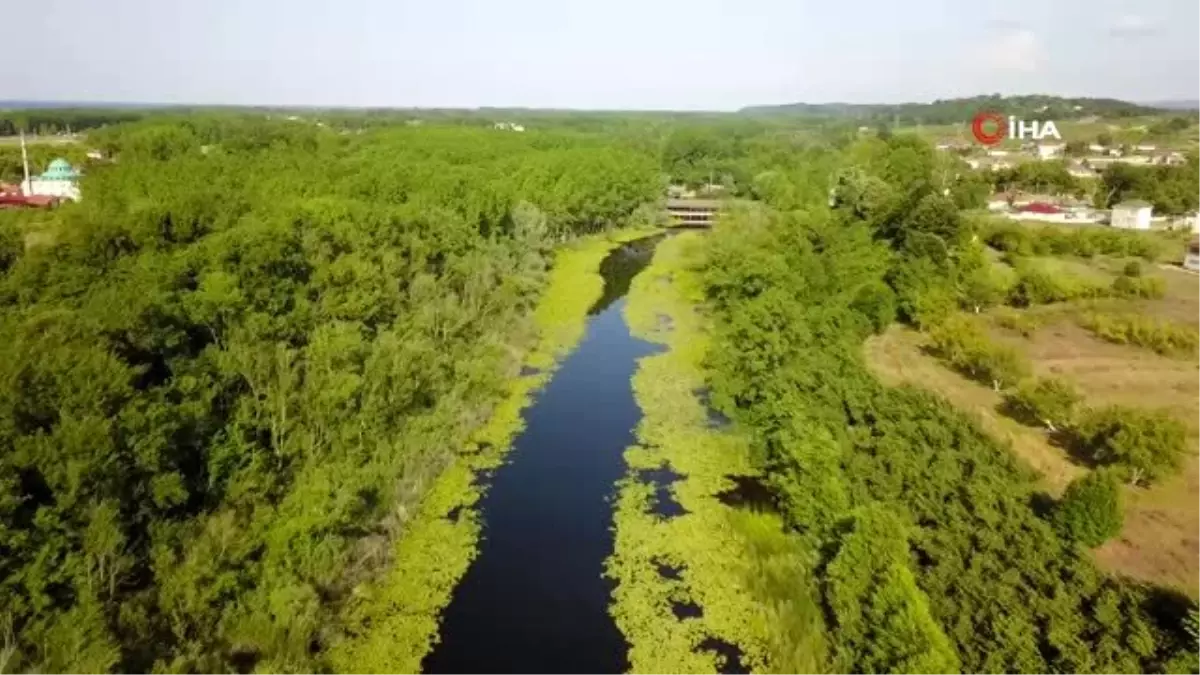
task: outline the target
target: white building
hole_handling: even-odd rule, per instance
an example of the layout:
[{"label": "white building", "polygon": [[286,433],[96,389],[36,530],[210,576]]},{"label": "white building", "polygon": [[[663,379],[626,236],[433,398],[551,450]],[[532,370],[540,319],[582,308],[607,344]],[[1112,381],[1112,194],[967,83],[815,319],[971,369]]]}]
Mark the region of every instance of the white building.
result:
[{"label": "white building", "polygon": [[1194,212],[1186,216],[1186,226],[1194,233],[1200,233],[1200,214]]},{"label": "white building", "polygon": [[1140,144],[1135,147],[1135,149],[1140,152],[1153,152],[1157,149],[1155,145],[1149,144]]},{"label": "white building", "polygon": [[1093,143],[1088,146],[1089,151],[1095,153],[1102,153],[1107,152],[1108,148],[1105,146],[1095,143]]},{"label": "white building", "polygon": [[992,149],[987,152],[988,155],[994,157],[1005,157],[1009,155],[1009,151],[997,149]]},{"label": "white building", "polygon": [[1112,210],[1111,225],[1117,228],[1127,229],[1146,230],[1150,229],[1152,217],[1152,205],[1142,201],[1128,201],[1115,205]]},{"label": "white building", "polygon": [[1195,271],[1200,271],[1200,238],[1196,238],[1188,243],[1186,250],[1183,264],[1185,268]]},{"label": "white building", "polygon": [[1037,152],[1039,159],[1046,160],[1061,156],[1065,146],[1062,144],[1039,144],[1037,147]]},{"label": "white building", "polygon": [[67,161],[61,158],[57,158],[50,163],[46,172],[39,176],[27,177],[22,183],[21,188],[23,193],[27,196],[37,195],[69,199],[77,201],[82,197],[78,185],[79,172],[74,169]]}]

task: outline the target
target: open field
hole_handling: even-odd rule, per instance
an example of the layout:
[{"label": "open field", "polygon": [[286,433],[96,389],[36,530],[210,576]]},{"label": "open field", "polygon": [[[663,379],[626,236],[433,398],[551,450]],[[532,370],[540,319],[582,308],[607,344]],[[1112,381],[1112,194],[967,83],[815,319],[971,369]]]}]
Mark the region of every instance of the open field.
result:
[{"label": "open field", "polygon": [[[71,136],[26,136],[25,141],[27,145],[68,145],[77,143],[81,141],[82,137],[78,135]],[[20,136],[0,136],[0,146],[13,145],[20,146]]]},{"label": "open field", "polygon": [[[1098,339],[1075,322],[1084,311],[1131,313],[1192,325],[1200,325],[1200,286],[1195,275],[1177,270],[1155,270],[1167,283],[1166,297],[1154,300],[1107,299],[1038,307],[1028,310],[999,309],[988,314],[992,340],[1016,347],[1028,357],[1036,375],[1062,377],[1074,382],[1090,407],[1114,404],[1165,410],[1188,425],[1190,453],[1177,474],[1147,489],[1127,488],[1125,522],[1121,534],[1094,551],[1097,561],[1108,570],[1136,578],[1171,585],[1200,598],[1200,538],[1200,462],[1195,451],[1200,443],[1198,365],[1196,358],[1170,358],[1136,346],[1112,344]],[[1013,452],[1040,475],[1041,482],[1051,495],[1060,495],[1069,482],[1088,469],[1078,464],[1041,429],[1025,426],[999,412],[1002,395],[955,372],[923,349],[927,337],[913,330],[897,326],[867,342],[864,353],[870,366],[886,383],[907,383],[936,392],[957,407],[975,416],[987,432],[1011,445]],[[1001,327],[998,317],[1015,315],[1037,319],[1028,335]],[[1099,277],[1119,270],[1123,261],[1098,259],[1088,274]],[[1084,263],[1074,260],[1056,260],[1078,274]]]}]

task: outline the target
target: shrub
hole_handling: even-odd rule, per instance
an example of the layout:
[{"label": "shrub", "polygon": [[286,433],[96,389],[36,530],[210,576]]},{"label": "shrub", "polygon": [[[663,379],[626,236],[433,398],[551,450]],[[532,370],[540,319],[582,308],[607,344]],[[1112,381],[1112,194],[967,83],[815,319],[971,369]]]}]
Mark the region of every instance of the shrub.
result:
[{"label": "shrub", "polygon": [[1033,251],[1033,238],[1025,227],[1018,226],[1008,226],[995,229],[984,238],[988,245],[1001,251],[1021,255],[1030,255]]},{"label": "shrub", "polygon": [[1200,332],[1193,326],[1152,319],[1135,315],[1110,315],[1091,313],[1082,317],[1081,325],[1102,339],[1118,344],[1131,344],[1152,349],[1161,354],[1179,354],[1194,355],[1200,346]]},{"label": "shrub", "polygon": [[1151,483],[1176,470],[1186,443],[1186,429],[1182,423],[1161,411],[1111,406],[1088,412],[1077,428],[1078,443],[1098,464],[1119,466],[1131,484]]},{"label": "shrub", "polygon": [[1026,338],[1033,336],[1042,325],[1043,317],[1020,310],[1005,307],[998,310],[995,314],[995,320],[999,326],[1019,333]]},{"label": "shrub", "polygon": [[979,377],[990,381],[994,390],[998,391],[1017,382],[1030,371],[1028,362],[1020,352],[1014,348],[1003,345],[990,345],[987,349],[974,354],[969,369]]},{"label": "shrub", "polygon": [[1029,371],[1028,362],[1018,350],[1004,345],[992,344],[976,322],[960,316],[948,319],[938,328],[931,332],[934,349],[953,366],[974,378],[989,383],[997,391],[1018,381]]},{"label": "shrub", "polygon": [[895,321],[897,313],[895,292],[883,282],[875,282],[865,286],[860,290],[852,304],[852,308],[867,319],[874,333],[882,333],[889,325]]},{"label": "shrub", "polygon": [[1053,521],[1056,528],[1063,537],[1089,547],[1098,546],[1119,532],[1123,523],[1120,486],[1117,477],[1111,470],[1102,468],[1091,472],[1071,482],[1053,513]]},{"label": "shrub", "polygon": [[1074,293],[1066,278],[1030,264],[1022,264],[1018,270],[1018,278],[1009,295],[1009,302],[1015,306],[1024,307],[1040,304],[1047,304],[1072,299]]},{"label": "shrub", "polygon": [[1035,420],[1045,425],[1050,431],[1057,431],[1058,426],[1069,426],[1073,421],[1075,409],[1081,400],[1081,396],[1070,382],[1057,378],[1047,378],[1026,381],[1006,397],[1008,405],[1019,417]]},{"label": "shrub", "polygon": [[1140,277],[1143,273],[1142,262],[1135,260],[1127,262],[1124,267],[1122,273],[1124,276],[1131,277]]},{"label": "shrub", "polygon": [[1111,288],[1114,294],[1121,297],[1133,297],[1151,299],[1155,299],[1163,297],[1165,293],[1165,283],[1161,278],[1153,277],[1143,277],[1127,275],[1123,275],[1114,280]]},{"label": "shrub", "polygon": [[934,350],[943,358],[955,366],[959,366],[966,362],[969,354],[982,349],[987,340],[978,322],[961,315],[950,317],[930,332]]},{"label": "shrub", "polygon": [[960,303],[977,314],[983,309],[1000,303],[1006,296],[1009,290],[1001,277],[996,274],[990,266],[982,267],[971,272],[960,286]]}]

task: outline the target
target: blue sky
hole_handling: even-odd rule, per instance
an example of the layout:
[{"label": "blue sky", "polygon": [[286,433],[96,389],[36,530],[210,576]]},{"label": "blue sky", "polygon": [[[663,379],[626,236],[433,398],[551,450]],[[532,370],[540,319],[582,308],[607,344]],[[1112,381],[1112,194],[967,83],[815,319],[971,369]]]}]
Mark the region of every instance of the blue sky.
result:
[{"label": "blue sky", "polygon": [[288,0],[12,0],[4,8],[6,66],[0,70],[0,99],[448,107],[502,106],[726,110],[757,103],[918,101],[993,92],[1107,96],[1136,100],[1200,98],[1200,4],[1195,0],[1019,0],[970,4],[945,0],[912,0],[906,3],[791,0],[490,0]]}]

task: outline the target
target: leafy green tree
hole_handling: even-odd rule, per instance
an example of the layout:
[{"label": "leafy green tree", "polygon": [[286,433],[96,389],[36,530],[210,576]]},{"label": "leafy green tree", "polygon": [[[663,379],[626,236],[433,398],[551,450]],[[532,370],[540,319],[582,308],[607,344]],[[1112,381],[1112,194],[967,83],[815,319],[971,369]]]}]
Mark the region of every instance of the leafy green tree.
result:
[{"label": "leafy green tree", "polygon": [[908,527],[884,504],[874,504],[852,512],[836,553],[828,566],[826,595],[835,623],[837,670],[853,672],[947,673],[960,671],[959,659],[952,645],[932,615],[927,598],[917,585],[909,566]]},{"label": "leafy green tree", "polygon": [[867,318],[874,333],[881,333],[895,321],[897,313],[895,294],[887,284],[880,282],[876,282],[863,287],[851,306],[857,313]]},{"label": "leafy green tree", "polygon": [[1123,522],[1123,511],[1119,480],[1111,470],[1100,468],[1072,481],[1054,510],[1053,519],[1055,526],[1064,537],[1088,547],[1098,546],[1120,532]]},{"label": "leafy green tree", "polygon": [[1077,432],[1082,446],[1086,448],[1096,462],[1102,465],[1117,465],[1131,484],[1154,483],[1177,469],[1186,444],[1186,430],[1182,423],[1162,411],[1110,406],[1088,412],[1083,418]]},{"label": "leafy green tree", "polygon": [[1065,427],[1071,425],[1074,419],[1075,410],[1082,398],[1071,383],[1059,378],[1039,378],[1022,382],[1007,398],[1007,402],[1016,413],[1024,418],[1036,420],[1043,424],[1052,432],[1057,431],[1060,426]]}]

